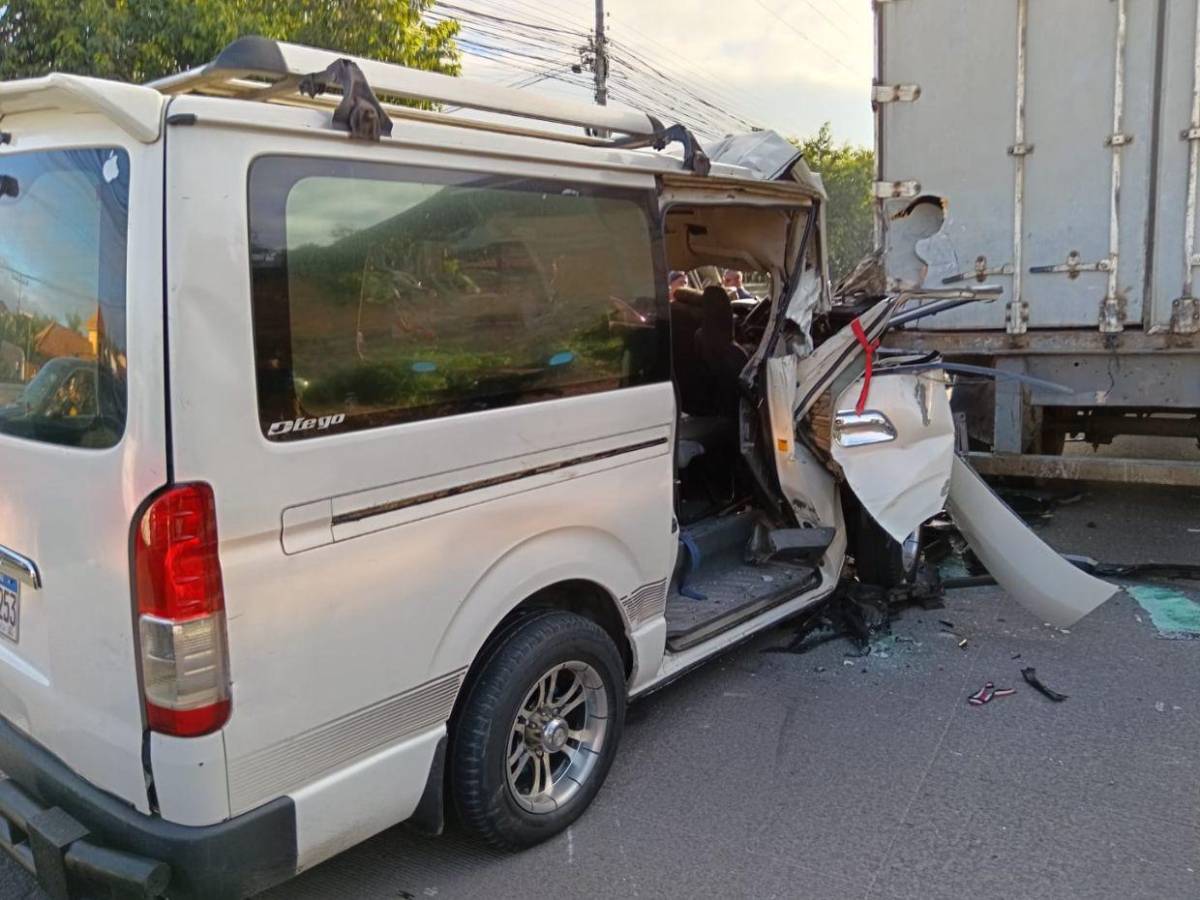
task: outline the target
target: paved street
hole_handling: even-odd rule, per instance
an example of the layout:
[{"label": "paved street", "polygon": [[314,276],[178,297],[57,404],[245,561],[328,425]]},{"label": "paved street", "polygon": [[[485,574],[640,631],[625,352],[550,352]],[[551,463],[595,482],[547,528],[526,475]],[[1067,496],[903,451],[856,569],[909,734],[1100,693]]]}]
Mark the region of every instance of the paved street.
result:
[{"label": "paved street", "polygon": [[[1042,626],[992,587],[953,591],[942,610],[905,612],[878,654],[851,660],[841,640],[799,656],[768,651],[787,643],[788,629],[777,630],[632,707],[621,754],[594,808],[564,835],[523,855],[498,855],[456,835],[427,840],[395,828],[276,889],[273,898],[488,898],[539,895],[574,897],[763,897],[1011,900],[1015,898],[1195,898],[1200,890],[1200,641],[1162,639],[1137,604],[1124,593],[1067,632]],[[1110,561],[1200,560],[1200,502],[1196,491],[1091,486],[1082,499],[1058,509],[1041,532],[1061,548]],[[1016,695],[973,709],[964,699],[988,680],[1018,689]],[[1033,665],[1048,686],[1071,696],[1057,705],[1025,686],[1018,670]],[[0,896],[36,896],[23,874],[4,863]],[[1168,585],[1200,597],[1200,585]]]}]

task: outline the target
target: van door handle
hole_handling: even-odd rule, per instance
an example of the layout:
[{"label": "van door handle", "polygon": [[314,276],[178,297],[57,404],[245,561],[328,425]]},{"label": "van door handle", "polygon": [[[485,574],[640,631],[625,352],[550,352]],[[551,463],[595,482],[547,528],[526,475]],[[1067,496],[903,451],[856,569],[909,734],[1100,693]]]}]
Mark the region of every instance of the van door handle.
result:
[{"label": "van door handle", "polygon": [[889,442],[896,439],[897,433],[893,424],[884,413],[874,410],[867,410],[860,414],[851,409],[835,413],[833,424],[833,435],[838,444],[843,447],[855,447]]},{"label": "van door handle", "polygon": [[33,560],[4,546],[0,545],[0,570],[11,575],[34,589],[40,589],[42,585],[40,573],[36,564]]}]

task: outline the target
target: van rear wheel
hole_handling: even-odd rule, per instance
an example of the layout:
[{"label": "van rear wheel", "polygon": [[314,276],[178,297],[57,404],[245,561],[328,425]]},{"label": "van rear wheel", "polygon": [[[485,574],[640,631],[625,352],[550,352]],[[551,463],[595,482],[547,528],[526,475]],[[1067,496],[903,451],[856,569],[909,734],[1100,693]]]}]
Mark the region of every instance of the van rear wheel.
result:
[{"label": "van rear wheel", "polygon": [[528,847],[557,834],[580,815],[598,792],[612,763],[622,729],[625,707],[624,670],[619,652],[606,632],[590,620],[570,613],[556,611],[535,615],[511,629],[492,649],[464,699],[451,744],[451,785],[459,815],[465,827],[496,847],[511,849]]}]

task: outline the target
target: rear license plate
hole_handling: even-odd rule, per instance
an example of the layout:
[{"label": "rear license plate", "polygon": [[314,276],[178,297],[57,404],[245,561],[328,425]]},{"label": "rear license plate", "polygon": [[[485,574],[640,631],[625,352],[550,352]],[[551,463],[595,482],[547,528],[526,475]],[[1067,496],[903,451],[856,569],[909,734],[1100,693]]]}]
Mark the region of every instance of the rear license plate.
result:
[{"label": "rear license plate", "polygon": [[7,575],[0,573],[0,635],[14,642],[18,642],[19,628],[19,611],[20,585],[15,579]]}]

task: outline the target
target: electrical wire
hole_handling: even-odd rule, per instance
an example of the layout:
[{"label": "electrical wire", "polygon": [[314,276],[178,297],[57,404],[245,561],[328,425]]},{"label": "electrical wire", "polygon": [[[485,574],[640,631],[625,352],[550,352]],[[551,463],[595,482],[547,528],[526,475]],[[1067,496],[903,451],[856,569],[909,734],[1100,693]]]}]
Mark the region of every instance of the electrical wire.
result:
[{"label": "electrical wire", "polygon": [[856,71],[843,60],[815,41],[787,20],[761,0],[753,0],[756,4],[766,11],[787,28],[800,37],[807,43],[819,51],[836,64],[840,66],[852,75],[858,76],[862,74]]},{"label": "electrical wire", "polygon": [[[759,105],[759,100],[748,92],[731,87],[727,82],[717,80],[710,71],[693,59],[677,49],[621,21],[609,22],[606,30],[613,38],[638,51],[637,55],[643,59],[656,58],[670,62],[670,68],[706,94],[728,107],[743,109],[750,113],[749,118],[764,120],[771,119],[768,109]],[[587,6],[587,0],[573,0],[577,7]]]},{"label": "electrical wire", "polygon": [[811,0],[801,0],[813,10],[832,27],[848,40],[852,45],[857,43],[855,39],[841,28],[829,15]]},{"label": "electrical wire", "polygon": [[[593,36],[558,10],[549,10],[533,0],[508,0],[512,16],[489,13],[459,2],[441,3],[424,14],[430,22],[457,21],[460,29],[456,41],[464,54],[522,74],[511,86],[526,87],[547,79],[588,89],[592,81],[575,67],[588,67]],[[718,136],[725,133],[758,129],[757,115],[740,112],[741,103],[726,90],[717,90],[715,81],[668,48],[649,38],[639,42],[639,33],[630,31],[633,39],[609,38],[609,95],[617,101],[638,107],[664,121],[681,123],[699,135]],[[672,67],[692,70],[679,78],[647,59],[666,54],[683,62]],[[648,51],[646,41],[662,46],[664,54]]]}]

